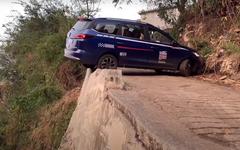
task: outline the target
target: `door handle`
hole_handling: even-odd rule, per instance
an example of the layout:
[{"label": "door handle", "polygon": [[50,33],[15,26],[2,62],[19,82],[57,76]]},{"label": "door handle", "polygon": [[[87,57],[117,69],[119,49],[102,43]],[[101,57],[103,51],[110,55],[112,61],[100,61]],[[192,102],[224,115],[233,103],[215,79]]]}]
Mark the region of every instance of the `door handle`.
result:
[{"label": "door handle", "polygon": [[153,46],[149,47],[152,49],[155,49],[155,47]]},{"label": "door handle", "polygon": [[121,45],[125,43],[121,42],[117,42],[117,44],[121,44]]}]

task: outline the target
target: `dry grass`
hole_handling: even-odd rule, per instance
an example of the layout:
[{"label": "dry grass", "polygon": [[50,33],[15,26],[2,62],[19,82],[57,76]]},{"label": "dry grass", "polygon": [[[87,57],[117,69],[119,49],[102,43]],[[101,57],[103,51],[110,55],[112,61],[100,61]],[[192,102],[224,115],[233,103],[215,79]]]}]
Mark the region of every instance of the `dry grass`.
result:
[{"label": "dry grass", "polygon": [[50,106],[46,107],[39,111],[40,121],[39,119],[38,123],[32,132],[31,137],[31,144],[28,149],[40,149],[57,149],[61,141],[61,139],[64,134],[70,120],[72,114],[75,108],[80,91],[80,88],[75,88],[64,95],[62,99],[55,103]]},{"label": "dry grass", "polygon": [[[201,50],[199,51],[206,56],[206,73],[212,73],[222,75],[226,75],[229,77],[236,79],[238,79],[234,77],[239,75],[240,69],[240,29],[237,23],[233,23],[230,19],[226,17],[218,18],[213,18],[209,17],[204,20],[202,19],[196,18],[190,21],[187,26],[185,33],[191,33],[186,39],[191,39],[185,44],[192,45],[193,48]],[[209,51],[209,47],[213,48],[213,50]]]},{"label": "dry grass", "polygon": [[69,60],[67,60],[61,65],[60,65],[56,74],[56,75],[58,79],[61,84],[62,86],[63,84],[64,89],[68,90],[78,86],[80,85],[82,80],[81,80],[84,76],[85,72],[85,68],[78,62],[73,61]]}]

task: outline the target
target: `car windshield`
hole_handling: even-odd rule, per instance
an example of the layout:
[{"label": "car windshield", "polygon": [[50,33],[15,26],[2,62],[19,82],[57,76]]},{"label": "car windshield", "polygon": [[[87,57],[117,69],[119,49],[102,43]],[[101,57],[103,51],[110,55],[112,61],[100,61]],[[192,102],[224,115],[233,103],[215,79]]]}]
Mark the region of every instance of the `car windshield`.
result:
[{"label": "car windshield", "polygon": [[173,43],[177,43],[178,45],[178,43],[169,33],[164,31],[164,35],[170,39]]},{"label": "car windshield", "polygon": [[[177,40],[176,40],[169,34],[171,31],[171,29],[165,29],[164,31],[163,29],[161,33],[171,40],[173,42],[171,43],[180,44]],[[159,27],[158,29],[160,30]]]}]

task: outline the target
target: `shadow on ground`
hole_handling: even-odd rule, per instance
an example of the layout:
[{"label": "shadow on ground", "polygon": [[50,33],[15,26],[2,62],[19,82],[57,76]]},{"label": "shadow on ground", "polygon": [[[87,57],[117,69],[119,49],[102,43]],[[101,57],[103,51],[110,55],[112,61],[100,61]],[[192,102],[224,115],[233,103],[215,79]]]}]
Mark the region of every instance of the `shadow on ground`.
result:
[{"label": "shadow on ground", "polygon": [[159,76],[163,75],[166,76],[181,76],[176,72],[164,71],[160,73],[157,73],[153,70],[137,69],[133,69],[121,68],[122,71],[124,76]]}]

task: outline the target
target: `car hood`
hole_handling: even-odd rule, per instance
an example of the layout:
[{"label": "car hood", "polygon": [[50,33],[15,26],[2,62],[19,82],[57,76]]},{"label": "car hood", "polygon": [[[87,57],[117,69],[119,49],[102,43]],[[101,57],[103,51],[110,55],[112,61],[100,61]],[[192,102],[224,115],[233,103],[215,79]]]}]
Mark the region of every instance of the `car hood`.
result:
[{"label": "car hood", "polygon": [[179,44],[179,46],[193,52],[197,52],[198,51],[194,49],[183,45]]}]

